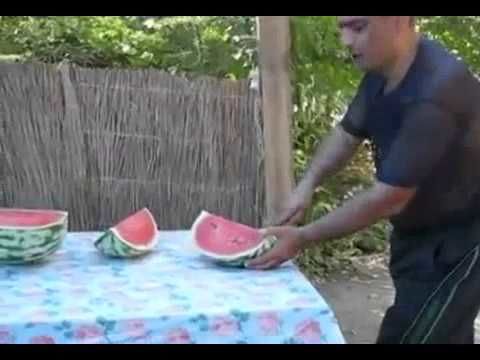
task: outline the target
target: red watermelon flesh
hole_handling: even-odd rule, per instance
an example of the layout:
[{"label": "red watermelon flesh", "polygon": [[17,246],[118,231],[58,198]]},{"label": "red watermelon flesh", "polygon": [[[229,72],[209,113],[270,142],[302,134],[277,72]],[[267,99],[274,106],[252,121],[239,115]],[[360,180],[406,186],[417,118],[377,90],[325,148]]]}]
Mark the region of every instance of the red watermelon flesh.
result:
[{"label": "red watermelon flesh", "polygon": [[131,215],[117,224],[112,230],[120,238],[127,243],[135,247],[149,247],[156,238],[157,230],[157,225],[152,215],[148,209],[145,208]]},{"label": "red watermelon flesh", "polygon": [[235,256],[249,251],[255,248],[261,244],[263,240],[262,233],[257,229],[226,219],[222,217],[213,215],[203,211],[195,222],[192,228],[192,234],[197,246],[204,251],[219,256]]},{"label": "red watermelon flesh", "polygon": [[47,226],[62,220],[66,214],[65,212],[51,210],[31,209],[0,209],[0,227],[7,228],[5,227],[18,228],[25,228]]}]

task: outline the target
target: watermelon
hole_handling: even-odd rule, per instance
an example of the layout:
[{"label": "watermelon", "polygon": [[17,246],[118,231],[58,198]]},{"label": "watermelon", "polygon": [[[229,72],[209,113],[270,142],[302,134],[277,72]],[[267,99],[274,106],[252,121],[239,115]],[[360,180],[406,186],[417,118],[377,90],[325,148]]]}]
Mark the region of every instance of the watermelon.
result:
[{"label": "watermelon", "polygon": [[246,262],[263,254],[274,246],[276,238],[271,236],[265,237],[261,230],[211,214],[206,211],[202,211],[193,224],[191,231],[195,247],[202,254],[220,264],[241,267],[245,266]]},{"label": "watermelon", "polygon": [[0,264],[14,264],[33,263],[44,259],[53,254],[61,245],[68,231],[68,213],[61,211],[37,209],[18,209],[0,208]]},{"label": "watermelon", "polygon": [[104,233],[96,240],[94,244],[97,249],[105,255],[110,257],[127,258],[136,257],[148,253],[156,246],[158,230],[157,225],[153,216],[147,208],[143,208],[135,213],[130,215]]}]

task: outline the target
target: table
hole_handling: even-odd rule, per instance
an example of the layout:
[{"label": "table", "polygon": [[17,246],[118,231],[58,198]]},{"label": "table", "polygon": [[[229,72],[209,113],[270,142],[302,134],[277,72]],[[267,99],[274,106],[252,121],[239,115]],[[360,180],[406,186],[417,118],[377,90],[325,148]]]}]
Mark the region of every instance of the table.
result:
[{"label": "table", "polygon": [[259,271],[221,267],[200,256],[193,250],[189,231],[169,231],[160,233],[159,243],[154,252],[144,257],[132,260],[104,258],[93,246],[93,241],[101,234],[95,232],[69,233],[59,251],[48,261],[41,264],[26,266],[0,266],[0,343],[236,343],[345,343],[334,314],[329,306],[298,270],[295,266],[289,263],[275,270]]}]

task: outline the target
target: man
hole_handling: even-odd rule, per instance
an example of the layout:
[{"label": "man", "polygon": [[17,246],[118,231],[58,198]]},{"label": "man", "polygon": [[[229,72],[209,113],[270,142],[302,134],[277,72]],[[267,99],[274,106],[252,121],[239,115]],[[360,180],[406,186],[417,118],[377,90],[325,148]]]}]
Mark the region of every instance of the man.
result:
[{"label": "man", "polygon": [[[412,16],[344,16],[339,18],[342,41],[351,51],[355,62],[365,73],[357,94],[341,122],[319,147],[305,176],[291,195],[275,227],[265,229],[266,233],[275,234],[280,241],[271,251],[250,263],[250,267],[260,269],[273,268],[294,257],[301,250],[318,242],[339,238],[363,229],[382,219],[390,219],[392,225],[390,271],[396,291],[394,303],[386,312],[376,343],[474,343],[474,322],[480,303],[480,84],[464,64],[435,42],[417,33]],[[369,139],[375,147],[376,181],[373,186],[322,218],[305,226],[295,227],[311,201],[314,190],[324,179],[342,168],[364,139]]]}]

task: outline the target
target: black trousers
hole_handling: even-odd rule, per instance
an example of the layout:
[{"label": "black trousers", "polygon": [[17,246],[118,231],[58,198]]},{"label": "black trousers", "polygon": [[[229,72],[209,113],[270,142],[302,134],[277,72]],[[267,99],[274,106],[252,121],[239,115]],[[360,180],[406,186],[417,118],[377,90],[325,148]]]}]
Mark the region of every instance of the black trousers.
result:
[{"label": "black trousers", "polygon": [[395,302],[387,311],[382,322],[377,340],[377,344],[474,344],[474,321],[480,309],[480,221],[473,223],[426,232],[404,235],[393,233],[391,237],[391,257],[390,268],[395,290]]}]

